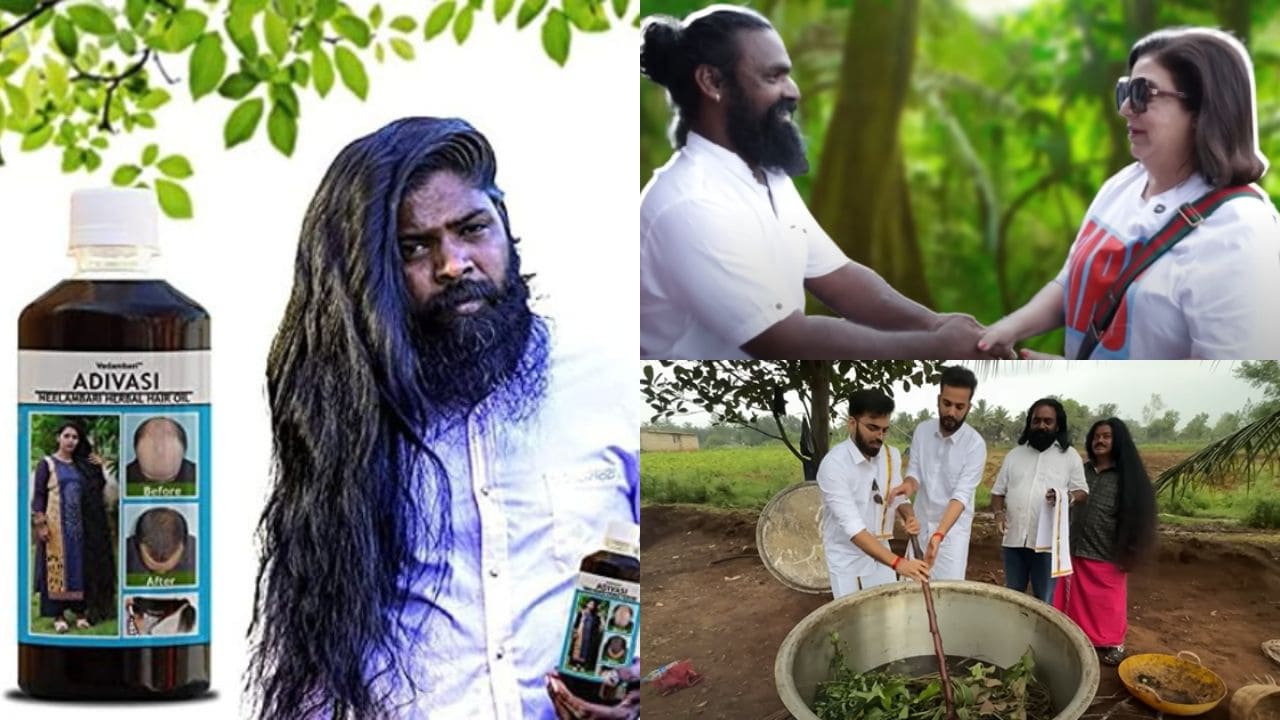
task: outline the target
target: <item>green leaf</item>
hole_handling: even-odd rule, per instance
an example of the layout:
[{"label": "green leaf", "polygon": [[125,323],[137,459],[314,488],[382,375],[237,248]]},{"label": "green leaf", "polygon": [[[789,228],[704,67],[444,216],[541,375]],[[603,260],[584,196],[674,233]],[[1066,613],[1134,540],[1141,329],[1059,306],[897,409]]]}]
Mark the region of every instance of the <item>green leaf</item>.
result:
[{"label": "green leaf", "polygon": [[363,48],[367,48],[371,40],[371,32],[369,26],[361,19],[353,15],[344,15],[333,19],[331,23],[337,32],[357,46]]},{"label": "green leaf", "polygon": [[543,46],[549,57],[562,67],[566,63],[569,52],[570,40],[570,31],[568,17],[559,10],[552,10],[548,15],[542,27],[541,37]]},{"label": "green leaf", "polygon": [[434,8],[424,24],[424,34],[426,40],[431,40],[445,30],[452,19],[456,9],[456,0],[446,0]]},{"label": "green leaf", "polygon": [[323,22],[334,16],[338,8],[338,4],[337,0],[317,0],[315,15],[316,20]]},{"label": "green leaf", "polygon": [[469,4],[458,14],[453,26],[453,34],[459,45],[463,44],[470,33],[472,29],[474,21],[474,10]]},{"label": "green leaf", "polygon": [[564,0],[564,12],[578,29],[585,32],[600,32],[609,28],[608,19],[604,16],[602,4],[595,0]]},{"label": "green leaf", "polygon": [[184,179],[189,177],[193,174],[193,170],[187,158],[181,155],[176,154],[165,157],[157,165],[158,170],[167,176],[179,179]]},{"label": "green leaf", "polygon": [[148,91],[137,103],[137,108],[145,110],[153,110],[158,108],[170,100],[170,93],[161,88],[155,88]]},{"label": "green leaf", "polygon": [[290,44],[290,31],[288,23],[273,11],[267,10],[264,15],[264,34],[269,50],[278,59],[283,59],[288,51]]},{"label": "green leaf", "polygon": [[228,35],[243,57],[248,58],[255,58],[258,54],[258,44],[252,25],[254,15],[247,11],[232,10],[226,21],[225,25]]},{"label": "green leaf", "polygon": [[193,99],[198,99],[216,89],[226,69],[227,57],[223,49],[220,34],[211,31],[200,38],[190,56],[188,70],[190,91]]},{"label": "green leaf", "polygon": [[148,0],[126,0],[124,13],[127,21],[131,28],[137,29],[141,23],[145,16]]},{"label": "green leaf", "polygon": [[416,29],[417,23],[415,19],[407,15],[400,15],[393,19],[390,24],[390,28],[402,33],[411,33]]},{"label": "green leaf", "polygon": [[53,21],[53,31],[56,45],[61,53],[68,58],[74,59],[78,51],[78,34],[73,23],[64,16],[58,14]]},{"label": "green leaf", "polygon": [[375,29],[380,27],[384,18],[384,12],[381,4],[375,4],[370,11],[369,16],[369,24]]},{"label": "green leaf", "polygon": [[275,0],[274,5],[275,10],[287,23],[291,24],[298,19],[299,13],[296,0]]},{"label": "green leaf", "polygon": [[413,60],[415,56],[415,52],[413,46],[407,41],[402,38],[390,38],[389,43],[393,51],[400,57],[405,60]]},{"label": "green leaf", "polygon": [[377,43],[374,47],[374,53],[376,60],[379,64],[383,63],[385,59],[385,49],[382,43]]},{"label": "green leaf", "polygon": [[343,83],[347,87],[362,100],[366,99],[368,91],[368,79],[363,65],[357,56],[350,50],[342,46],[334,48],[334,58],[337,69]]},{"label": "green leaf", "polygon": [[318,48],[312,54],[312,73],[317,92],[322,98],[326,96],[334,84],[334,72],[333,65],[324,51]]},{"label": "green leaf", "polygon": [[131,32],[120,32],[115,36],[121,50],[128,55],[132,55],[136,53],[138,49],[138,36]]},{"label": "green leaf", "polygon": [[139,126],[150,129],[155,129],[156,124],[153,116],[148,113],[141,113],[131,116],[131,120]]},{"label": "green leaf", "polygon": [[620,19],[624,19],[629,5],[629,0],[612,0],[612,6],[616,17]]},{"label": "green leaf", "polygon": [[501,23],[510,13],[514,6],[516,0],[495,0],[494,9],[496,23]]},{"label": "green leaf", "polygon": [[304,88],[309,81],[310,75],[310,65],[304,60],[299,59],[294,61],[287,67],[290,81]]},{"label": "green leaf", "polygon": [[145,167],[149,166],[155,162],[159,153],[158,145],[153,143],[147,145],[142,152],[141,159],[142,165]]},{"label": "green leaf", "polygon": [[280,105],[295,118],[300,115],[300,105],[296,94],[293,89],[291,84],[286,82],[271,85],[269,94],[274,105]]},{"label": "green leaf", "polygon": [[38,0],[0,0],[0,9],[18,15],[24,15],[32,10],[36,7]]},{"label": "green leaf", "polygon": [[155,187],[161,209],[168,217],[176,219],[188,219],[193,216],[191,199],[186,190],[179,184],[163,179],[156,179]]},{"label": "green leaf", "polygon": [[248,73],[238,72],[230,75],[224,80],[218,90],[220,95],[229,99],[238,100],[247,96],[258,84],[258,79]]},{"label": "green leaf", "polygon": [[205,14],[195,10],[185,9],[180,11],[174,16],[171,27],[165,34],[166,49],[172,52],[179,52],[189,47],[198,40],[204,32],[208,20]]},{"label": "green leaf", "polygon": [[73,172],[81,167],[84,161],[84,154],[81,149],[74,147],[68,147],[63,150],[61,165],[61,169],[63,173],[68,173]]},{"label": "green leaf", "polygon": [[115,33],[115,26],[113,20],[107,12],[98,6],[86,3],[69,7],[65,11],[70,20],[81,30],[97,35],[109,35]]},{"label": "green leaf", "polygon": [[530,23],[540,14],[547,4],[547,0],[524,0],[519,9],[517,16],[517,28],[522,29]]},{"label": "green leaf", "polygon": [[44,146],[52,137],[54,130],[53,126],[47,123],[27,132],[20,146],[22,151],[34,151]]},{"label": "green leaf", "polygon": [[139,178],[142,173],[142,168],[135,165],[127,164],[118,167],[113,174],[111,180],[112,184],[118,186],[130,186]]},{"label": "green leaf", "polygon": [[95,172],[101,165],[101,156],[92,150],[87,149],[82,152],[84,167],[90,172]]},{"label": "green leaf", "polygon": [[303,53],[312,51],[319,47],[323,37],[321,29],[319,25],[313,22],[307,25],[295,47],[297,53]]},{"label": "green leaf", "polygon": [[282,153],[287,156],[291,156],[295,146],[297,131],[297,121],[282,105],[278,104],[273,106],[268,118],[268,133],[271,143]]},{"label": "green leaf", "polygon": [[260,98],[253,98],[242,102],[231,112],[224,126],[224,140],[226,148],[230,148],[247,140],[253,135],[264,111],[264,101]]}]

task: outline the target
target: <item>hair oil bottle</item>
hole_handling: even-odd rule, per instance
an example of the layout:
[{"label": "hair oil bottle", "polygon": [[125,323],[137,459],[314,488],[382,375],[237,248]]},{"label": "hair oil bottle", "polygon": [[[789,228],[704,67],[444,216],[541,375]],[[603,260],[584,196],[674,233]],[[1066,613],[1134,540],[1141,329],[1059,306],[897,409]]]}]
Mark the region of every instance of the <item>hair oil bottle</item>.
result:
[{"label": "hair oil bottle", "polygon": [[640,618],[640,594],[639,526],[631,523],[609,522],[603,549],[584,558],[581,564],[557,671],[566,686],[577,697],[598,704],[616,704],[624,698],[629,685],[622,677],[638,653]]},{"label": "hair oil bottle", "polygon": [[196,696],[208,690],[210,666],[210,318],[205,309],[151,273],[151,262],[158,253],[157,211],[151,192],[134,188],[77,191],[71,198],[70,253],[77,270],[26,307],[19,319],[18,446],[18,609],[19,685],[25,693],[42,698],[111,699],[176,698]]}]

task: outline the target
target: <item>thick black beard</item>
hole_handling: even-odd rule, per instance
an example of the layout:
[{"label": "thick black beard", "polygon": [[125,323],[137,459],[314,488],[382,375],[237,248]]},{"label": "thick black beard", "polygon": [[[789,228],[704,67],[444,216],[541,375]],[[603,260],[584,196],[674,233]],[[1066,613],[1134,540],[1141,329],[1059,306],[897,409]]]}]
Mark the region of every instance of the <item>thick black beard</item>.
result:
[{"label": "thick black beard", "polygon": [[883,446],[873,448],[868,443],[864,443],[859,433],[855,430],[853,440],[856,447],[868,458],[877,456]]},{"label": "thick black beard", "polygon": [[[940,417],[940,426],[949,433],[953,433],[959,430],[964,424],[967,418],[967,412],[966,415],[958,420],[946,417]],[[948,424],[954,424],[952,426]]]},{"label": "thick black beard", "polygon": [[[538,407],[546,389],[549,334],[544,320],[532,312],[528,305],[530,294],[527,279],[520,275],[518,260],[513,249],[505,290],[499,290],[491,280],[461,281],[447,288],[415,310],[415,338],[419,347],[421,376],[425,392],[445,419],[455,419],[471,412],[482,403],[486,403],[486,414],[495,414],[511,421],[527,420]],[[457,314],[454,309],[458,304],[478,299],[484,304],[472,314]]]},{"label": "thick black beard", "polygon": [[783,99],[774,104],[759,117],[753,117],[751,108],[745,94],[735,81],[728,84],[727,91],[727,120],[726,131],[735,148],[749,165],[780,172],[792,177],[808,173],[809,163],[805,153],[804,142],[799,129],[793,121],[780,119],[779,111],[786,110],[794,114],[798,105],[794,100]]},{"label": "thick black beard", "polygon": [[1042,452],[1051,447],[1057,437],[1057,433],[1043,430],[1032,430],[1028,436],[1028,444],[1038,451]]}]

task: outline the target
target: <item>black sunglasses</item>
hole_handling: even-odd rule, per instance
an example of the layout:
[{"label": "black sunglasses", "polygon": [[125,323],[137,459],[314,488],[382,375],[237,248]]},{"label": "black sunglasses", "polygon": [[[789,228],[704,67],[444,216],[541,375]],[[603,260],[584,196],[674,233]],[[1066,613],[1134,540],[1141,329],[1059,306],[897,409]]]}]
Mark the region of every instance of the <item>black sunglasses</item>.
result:
[{"label": "black sunglasses", "polygon": [[1117,81],[1115,92],[1115,99],[1117,111],[1121,108],[1125,100],[1129,100],[1132,111],[1136,114],[1141,114],[1145,112],[1151,99],[1160,95],[1169,95],[1184,99],[1188,97],[1185,93],[1177,91],[1160,89],[1147,79],[1140,77],[1136,78],[1122,77]]}]

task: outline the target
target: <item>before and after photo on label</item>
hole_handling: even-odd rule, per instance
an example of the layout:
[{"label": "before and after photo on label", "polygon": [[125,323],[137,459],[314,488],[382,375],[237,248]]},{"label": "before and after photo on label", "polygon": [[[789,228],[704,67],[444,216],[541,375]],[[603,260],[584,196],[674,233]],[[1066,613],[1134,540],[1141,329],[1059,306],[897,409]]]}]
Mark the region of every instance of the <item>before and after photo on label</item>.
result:
[{"label": "before and after photo on label", "polygon": [[0,608],[11,618],[3,718],[130,718],[620,720],[647,718],[751,720],[1072,720],[1193,716],[1232,720],[1280,720],[1280,216],[1271,159],[1280,154],[1280,1],[836,0],[714,3],[669,0],[0,0],[0,286],[17,331],[0,369],[18,403],[6,426],[15,480]]}]

